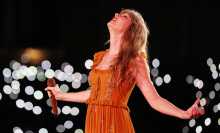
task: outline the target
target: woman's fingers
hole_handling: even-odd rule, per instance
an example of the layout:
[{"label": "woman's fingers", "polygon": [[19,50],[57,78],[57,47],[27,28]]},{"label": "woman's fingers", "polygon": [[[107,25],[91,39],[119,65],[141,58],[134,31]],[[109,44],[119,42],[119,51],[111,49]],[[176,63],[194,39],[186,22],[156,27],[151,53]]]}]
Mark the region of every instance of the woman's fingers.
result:
[{"label": "woman's fingers", "polygon": [[200,115],[200,112],[198,106],[196,105],[194,105],[195,110],[196,114],[195,116],[196,120]]},{"label": "woman's fingers", "polygon": [[194,105],[198,105],[200,103],[200,99],[197,99],[194,104]]},{"label": "woman's fingers", "polygon": [[49,97],[51,98],[52,95],[54,90],[54,87],[48,87],[44,89],[47,91]]},{"label": "woman's fingers", "polygon": [[206,114],[205,113],[204,107],[201,107],[201,111],[200,114],[202,115]]}]

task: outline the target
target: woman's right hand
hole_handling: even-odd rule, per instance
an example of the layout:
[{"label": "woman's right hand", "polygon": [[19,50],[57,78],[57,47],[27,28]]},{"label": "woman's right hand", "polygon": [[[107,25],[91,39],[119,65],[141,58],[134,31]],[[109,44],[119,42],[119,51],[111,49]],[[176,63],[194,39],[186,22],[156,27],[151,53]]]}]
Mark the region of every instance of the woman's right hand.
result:
[{"label": "woman's right hand", "polygon": [[48,87],[44,89],[47,91],[49,97],[51,98],[52,94],[53,94],[56,100],[59,100],[62,93],[59,88],[58,84],[56,84],[55,87]]}]

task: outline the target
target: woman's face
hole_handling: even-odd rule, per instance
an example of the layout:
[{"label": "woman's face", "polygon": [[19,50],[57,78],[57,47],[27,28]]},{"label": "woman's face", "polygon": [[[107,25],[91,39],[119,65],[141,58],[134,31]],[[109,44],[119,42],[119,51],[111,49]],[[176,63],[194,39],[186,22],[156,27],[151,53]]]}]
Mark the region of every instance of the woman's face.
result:
[{"label": "woman's face", "polygon": [[131,19],[127,13],[125,13],[119,14],[117,12],[110,22],[109,21],[107,25],[109,29],[109,31],[115,31],[117,33],[124,33],[126,29],[130,26],[132,22]]}]

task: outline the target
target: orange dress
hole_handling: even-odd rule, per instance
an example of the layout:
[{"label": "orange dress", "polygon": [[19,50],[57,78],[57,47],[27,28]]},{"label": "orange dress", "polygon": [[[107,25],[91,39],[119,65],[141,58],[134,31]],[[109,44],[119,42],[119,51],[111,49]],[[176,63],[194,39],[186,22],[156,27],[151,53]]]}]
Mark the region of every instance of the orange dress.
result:
[{"label": "orange dress", "polygon": [[[127,105],[128,100],[136,82],[133,79],[129,84],[124,81],[122,84],[122,89],[118,89],[109,84],[109,80],[112,69],[104,70],[100,70],[95,68],[97,67],[102,60],[104,56],[108,51],[109,49],[105,50],[107,51],[102,51],[97,53],[94,55],[93,66],[91,66],[91,71],[88,79],[91,89],[90,97],[87,99],[86,104],[88,104],[86,117],[85,128],[85,133],[135,133],[135,132],[129,113],[130,111]],[[142,54],[145,58],[146,60],[146,56],[142,53]]]}]

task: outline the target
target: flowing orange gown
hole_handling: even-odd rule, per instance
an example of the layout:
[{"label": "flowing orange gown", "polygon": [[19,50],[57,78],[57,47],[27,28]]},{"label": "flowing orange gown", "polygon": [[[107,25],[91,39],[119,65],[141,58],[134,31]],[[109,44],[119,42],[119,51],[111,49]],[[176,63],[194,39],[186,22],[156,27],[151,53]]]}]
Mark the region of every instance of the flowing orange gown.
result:
[{"label": "flowing orange gown", "polygon": [[[95,68],[97,67],[102,60],[104,56],[108,51],[109,49],[105,50],[107,51],[102,51],[97,53],[94,55],[93,66],[91,66],[91,71],[88,79],[91,89],[90,97],[87,99],[86,104],[88,104],[86,117],[85,128],[85,133],[135,133],[135,132],[129,113],[130,111],[127,105],[128,100],[136,82],[133,80],[129,83],[128,83],[124,81],[122,84],[122,89],[117,89],[119,88],[112,87],[112,83],[109,82],[110,74],[112,71],[112,69],[104,70],[100,70]],[[145,58],[146,60],[146,56],[143,52],[142,54]],[[111,81],[114,82],[114,80]]]}]

